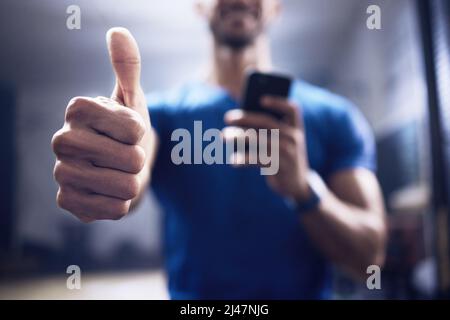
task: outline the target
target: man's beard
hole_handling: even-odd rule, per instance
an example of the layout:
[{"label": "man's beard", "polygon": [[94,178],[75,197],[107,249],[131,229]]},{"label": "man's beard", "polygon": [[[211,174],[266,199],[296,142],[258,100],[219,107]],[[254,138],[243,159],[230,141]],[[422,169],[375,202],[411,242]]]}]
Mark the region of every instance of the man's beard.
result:
[{"label": "man's beard", "polygon": [[235,51],[237,51],[242,50],[251,45],[254,43],[256,37],[248,35],[236,36],[225,34],[218,30],[217,29],[214,25],[211,25],[210,28],[218,44],[229,48]]}]

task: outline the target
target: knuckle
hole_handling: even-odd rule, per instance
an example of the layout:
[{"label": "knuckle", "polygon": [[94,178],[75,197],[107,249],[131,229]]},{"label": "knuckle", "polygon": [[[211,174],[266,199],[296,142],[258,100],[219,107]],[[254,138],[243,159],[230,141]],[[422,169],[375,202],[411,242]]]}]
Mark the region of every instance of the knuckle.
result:
[{"label": "knuckle", "polygon": [[132,173],[139,173],[143,168],[145,164],[146,157],[144,149],[140,146],[139,145],[135,145],[131,147],[132,149],[129,153],[128,158],[129,166]]},{"label": "knuckle", "polygon": [[139,194],[140,188],[140,183],[139,179],[137,175],[133,175],[124,179],[123,192],[123,197],[128,200],[136,198]]},{"label": "knuckle", "polygon": [[64,189],[59,188],[57,194],[56,201],[59,208],[72,212],[73,211],[72,207],[72,203],[71,198],[67,191],[62,190]]},{"label": "knuckle", "polygon": [[60,188],[59,188],[57,192],[56,199],[57,206],[60,208],[63,208],[64,202],[64,195],[63,197],[62,192]]},{"label": "knuckle", "polygon": [[294,102],[289,104],[289,107],[291,111],[291,116],[294,118],[300,118],[301,114],[300,110],[300,106],[296,103],[295,104]]},{"label": "knuckle", "polygon": [[89,110],[90,104],[92,104],[90,100],[86,98],[82,97],[73,97],[69,102],[67,106],[66,111],[65,118],[66,122],[74,122],[78,121],[84,117],[87,110]]},{"label": "knuckle", "polygon": [[82,154],[79,154],[80,151],[85,152],[87,148],[83,142],[86,140],[83,131],[78,129],[72,129],[68,126],[64,126],[54,134],[51,141],[51,145],[54,153],[58,158],[63,155],[70,156],[75,156],[76,158]]},{"label": "knuckle", "polygon": [[127,125],[126,126],[127,129],[125,133],[127,141],[131,144],[136,144],[140,142],[144,135],[146,129],[144,121],[139,113],[130,109],[123,108],[119,111],[123,114],[122,115],[126,120]]},{"label": "knuckle", "polygon": [[113,220],[119,220],[126,216],[128,214],[130,203],[130,201],[121,201],[113,205],[112,212],[113,210],[111,218]]},{"label": "knuckle", "polygon": [[65,181],[67,177],[67,172],[64,163],[60,161],[56,161],[54,168],[53,173],[55,179],[60,185],[64,184]]},{"label": "knuckle", "polygon": [[56,155],[62,154],[68,144],[68,131],[64,129],[60,129],[53,135],[51,143],[53,151]]},{"label": "knuckle", "polygon": [[299,107],[297,105],[293,104],[289,107],[291,108],[292,116],[294,117],[298,117],[300,116]]},{"label": "knuckle", "polygon": [[96,220],[95,218],[87,217],[86,215],[82,214],[84,206],[80,206],[81,201],[68,191],[62,188],[59,188],[57,194],[56,200],[58,207],[67,211],[68,211],[76,217],[83,223],[89,223]]}]

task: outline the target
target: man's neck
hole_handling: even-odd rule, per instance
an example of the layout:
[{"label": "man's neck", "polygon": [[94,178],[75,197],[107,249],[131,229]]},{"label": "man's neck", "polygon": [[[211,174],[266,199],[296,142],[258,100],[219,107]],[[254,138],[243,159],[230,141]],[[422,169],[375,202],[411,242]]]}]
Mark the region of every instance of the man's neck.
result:
[{"label": "man's neck", "polygon": [[239,50],[234,50],[214,42],[213,49],[213,59],[210,71],[208,75],[208,82],[221,87],[228,91],[233,97],[239,99],[245,83],[247,69],[269,72],[272,67],[269,46],[266,38],[261,37],[252,45]]}]

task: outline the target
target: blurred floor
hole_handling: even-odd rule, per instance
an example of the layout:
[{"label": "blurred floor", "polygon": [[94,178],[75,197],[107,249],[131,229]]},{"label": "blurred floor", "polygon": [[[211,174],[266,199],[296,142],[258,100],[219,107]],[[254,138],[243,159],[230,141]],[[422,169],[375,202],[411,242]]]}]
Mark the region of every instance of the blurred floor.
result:
[{"label": "blurred floor", "polygon": [[160,299],[164,300],[168,299],[168,295],[165,274],[161,271],[156,271],[144,272],[139,272],[100,273],[90,274],[82,274],[81,283],[81,289],[77,290],[69,290],[66,286],[67,276],[56,277],[54,276],[43,278],[17,281],[13,281],[5,284],[0,284],[0,299],[48,299],[52,300],[57,299],[67,300],[74,299],[130,299],[147,300]]}]

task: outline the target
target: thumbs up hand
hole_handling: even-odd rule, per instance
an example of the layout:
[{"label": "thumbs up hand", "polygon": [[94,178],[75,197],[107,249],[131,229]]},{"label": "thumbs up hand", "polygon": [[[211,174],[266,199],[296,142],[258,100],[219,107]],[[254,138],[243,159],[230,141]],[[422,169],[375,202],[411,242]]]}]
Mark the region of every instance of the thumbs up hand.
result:
[{"label": "thumbs up hand", "polygon": [[113,28],[107,32],[107,43],[112,66],[116,75],[116,83],[111,98],[101,97],[92,98],[86,97],[75,97],[69,103],[66,110],[64,126],[53,135],[52,146],[57,159],[54,169],[54,176],[59,185],[57,196],[57,202],[60,207],[69,211],[85,223],[101,219],[120,219],[128,213],[132,201],[137,198],[147,186],[150,172],[150,160],[154,145],[151,133],[151,125],[144,94],[140,84],[140,55],[136,42],[128,30],[121,28]]}]

